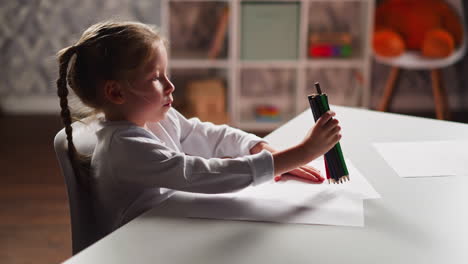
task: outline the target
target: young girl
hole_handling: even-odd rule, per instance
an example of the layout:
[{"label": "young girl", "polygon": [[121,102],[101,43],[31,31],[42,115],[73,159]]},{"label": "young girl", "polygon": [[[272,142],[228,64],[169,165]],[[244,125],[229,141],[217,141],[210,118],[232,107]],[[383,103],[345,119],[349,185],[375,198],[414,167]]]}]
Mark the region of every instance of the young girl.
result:
[{"label": "young girl", "polygon": [[[175,88],[167,76],[167,43],[154,28],[140,23],[130,22],[104,22],[92,26],[85,31],[77,43],[60,51],[58,55],[60,67],[57,85],[62,110],[61,114],[66,130],[70,158],[78,175],[78,182],[87,187],[94,202],[96,218],[103,233],[109,233],[150,208],[164,201],[176,190],[204,193],[217,193],[230,192],[271,180],[274,175],[288,173],[317,182],[325,180],[316,169],[304,165],[322,155],[338,142],[341,137],[337,119],[332,118],[334,112],[328,112],[320,118],[301,143],[286,150],[276,151],[259,137],[228,126],[202,122],[196,118],[188,120],[171,106]],[[103,114],[99,122],[101,127],[96,133],[98,141],[91,159],[91,175],[79,172],[84,158],[77,152],[73,143],[71,119],[67,98],[68,93],[67,82],[82,103]]]}]

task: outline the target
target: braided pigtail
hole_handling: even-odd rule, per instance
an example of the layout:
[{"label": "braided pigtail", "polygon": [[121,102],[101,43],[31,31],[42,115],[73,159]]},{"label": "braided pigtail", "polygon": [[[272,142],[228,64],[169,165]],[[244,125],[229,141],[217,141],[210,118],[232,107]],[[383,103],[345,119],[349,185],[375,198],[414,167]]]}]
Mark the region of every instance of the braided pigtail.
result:
[{"label": "braided pigtail", "polygon": [[76,55],[77,46],[72,46],[59,51],[59,77],[57,81],[57,93],[60,99],[60,104],[61,110],[60,114],[64,125],[68,144],[68,153],[74,172],[77,177],[77,181],[85,190],[89,190],[89,179],[85,175],[87,174],[81,172],[84,170],[89,170],[89,159],[79,153],[76,149],[73,140],[72,118],[68,103],[68,98],[67,75],[69,63],[73,55]]}]

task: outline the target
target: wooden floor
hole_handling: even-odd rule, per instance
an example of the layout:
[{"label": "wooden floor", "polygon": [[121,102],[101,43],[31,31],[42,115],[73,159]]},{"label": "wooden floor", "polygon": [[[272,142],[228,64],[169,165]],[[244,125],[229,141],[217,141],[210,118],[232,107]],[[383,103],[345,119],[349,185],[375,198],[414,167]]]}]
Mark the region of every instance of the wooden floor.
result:
[{"label": "wooden floor", "polygon": [[32,117],[28,116],[4,117],[0,118],[0,137],[2,141],[0,149],[0,166],[1,170],[0,185],[0,263],[7,264],[33,263],[37,264],[48,263],[60,263],[71,256],[71,233],[67,198],[64,182],[60,173],[53,148],[53,138],[55,134],[61,127],[60,121],[57,117],[45,116]]},{"label": "wooden floor", "polygon": [[[32,263],[36,264],[49,263],[59,263],[71,257],[71,238],[68,205],[64,182],[60,173],[53,148],[53,137],[61,127],[61,122],[58,117],[50,116],[0,116],[0,137],[2,141],[0,148],[0,167],[2,172],[0,179],[0,264],[15,264]],[[459,113],[454,115],[454,121],[468,122],[468,113]],[[257,133],[262,137],[267,133]],[[425,116],[431,117],[432,113]]]}]

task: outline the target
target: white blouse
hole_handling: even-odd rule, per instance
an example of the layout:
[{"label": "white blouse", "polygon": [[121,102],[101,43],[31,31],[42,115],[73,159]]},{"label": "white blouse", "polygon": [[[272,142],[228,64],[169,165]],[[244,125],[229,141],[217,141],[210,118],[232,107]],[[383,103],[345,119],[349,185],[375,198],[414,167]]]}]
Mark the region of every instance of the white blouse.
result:
[{"label": "white blouse", "polygon": [[188,120],[173,108],[168,111],[166,118],[160,122],[148,124],[148,130],[126,121],[100,121],[102,128],[96,132],[98,141],[92,157],[91,166],[93,170],[93,193],[95,201],[95,210],[99,225],[106,234],[112,231],[168,198],[176,190],[203,193],[220,193],[236,191],[252,184],[256,185],[269,180],[274,176],[273,159],[271,153],[265,150],[257,154],[251,155],[250,150],[255,144],[265,141],[258,137],[225,125],[217,125],[194,118]]}]

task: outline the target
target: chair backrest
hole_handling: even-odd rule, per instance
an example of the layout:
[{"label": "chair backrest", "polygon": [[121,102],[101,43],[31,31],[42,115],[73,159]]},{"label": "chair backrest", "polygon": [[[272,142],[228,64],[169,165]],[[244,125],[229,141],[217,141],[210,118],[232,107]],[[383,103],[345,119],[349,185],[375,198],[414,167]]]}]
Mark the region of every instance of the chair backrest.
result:
[{"label": "chair backrest", "polygon": [[[88,193],[82,189],[78,183],[68,155],[68,148],[65,130],[63,129],[56,134],[54,141],[54,146],[57,158],[66,184],[69,204],[72,232],[72,251],[74,255],[85,248],[89,246],[104,236],[99,231],[93,211],[92,201]],[[73,141],[77,150],[81,153],[86,154],[91,154],[94,150],[97,140],[95,133],[99,126],[97,120],[91,121],[87,120],[86,123],[76,122],[73,123]]]}]

